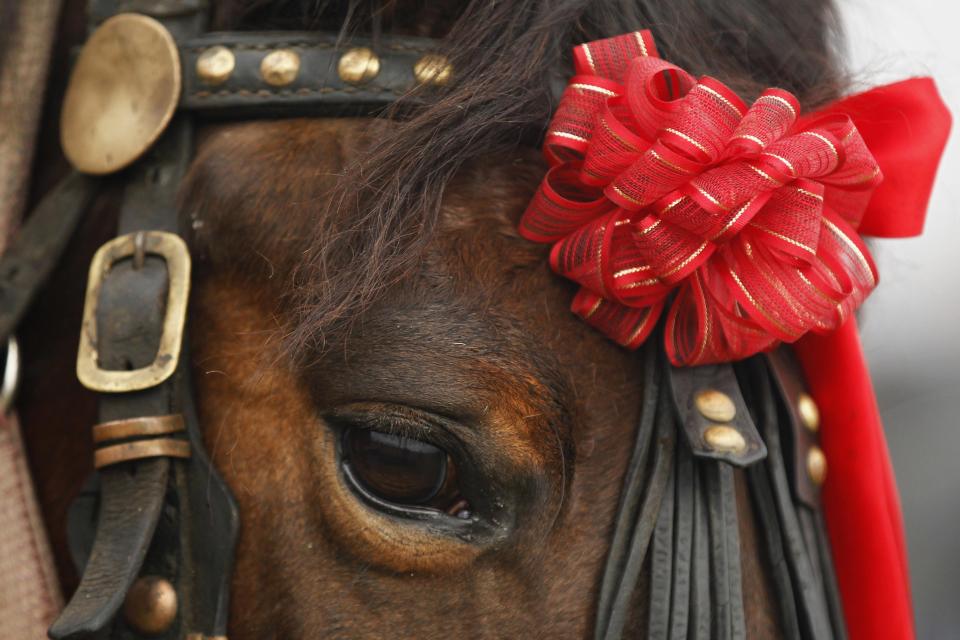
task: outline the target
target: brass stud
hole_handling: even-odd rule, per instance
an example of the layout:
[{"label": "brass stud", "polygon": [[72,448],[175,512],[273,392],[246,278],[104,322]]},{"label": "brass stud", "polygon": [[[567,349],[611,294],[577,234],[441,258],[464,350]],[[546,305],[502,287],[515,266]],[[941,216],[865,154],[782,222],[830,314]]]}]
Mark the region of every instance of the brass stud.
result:
[{"label": "brass stud", "polygon": [[714,425],[705,430],[703,437],[705,441],[714,451],[721,452],[725,452],[740,453],[746,449],[746,442],[742,435],[734,428],[728,425]]},{"label": "brass stud", "polygon": [[300,66],[300,57],[295,51],[288,49],[282,49],[271,52],[263,58],[260,67],[261,77],[270,85],[279,87],[291,84],[297,77]]},{"label": "brass stud", "polygon": [[726,394],[714,389],[706,389],[698,392],[695,397],[695,403],[697,408],[702,415],[708,419],[715,422],[728,422],[734,419],[736,415],[736,407],[732,399]]},{"label": "brass stud", "polygon": [[820,416],[818,408],[815,402],[809,394],[801,392],[797,399],[797,410],[803,425],[810,431],[815,432],[819,429],[820,421]]},{"label": "brass stud", "polygon": [[358,47],[347,50],[341,57],[338,63],[338,74],[341,80],[350,84],[361,84],[370,80],[377,76],[380,70],[380,60],[374,51],[366,47]]},{"label": "brass stud", "polygon": [[225,46],[217,45],[204,50],[199,56],[196,63],[196,72],[201,81],[209,85],[219,85],[225,82],[234,71],[236,62],[233,52]]},{"label": "brass stud", "polygon": [[158,635],[167,631],[172,625],[177,615],[178,604],[176,590],[170,582],[163,578],[155,576],[145,576],[138,579],[132,586],[125,599],[123,610],[127,622],[138,632],[147,635]]},{"label": "brass stud", "polygon": [[814,445],[808,451],[806,463],[807,465],[807,471],[812,482],[818,486],[822,485],[825,480],[827,472],[827,460],[822,450],[818,446]]},{"label": "brass stud", "polygon": [[430,84],[438,86],[442,86],[447,84],[453,75],[453,67],[445,55],[431,53],[423,56],[414,64],[414,75],[417,81],[423,84]]}]

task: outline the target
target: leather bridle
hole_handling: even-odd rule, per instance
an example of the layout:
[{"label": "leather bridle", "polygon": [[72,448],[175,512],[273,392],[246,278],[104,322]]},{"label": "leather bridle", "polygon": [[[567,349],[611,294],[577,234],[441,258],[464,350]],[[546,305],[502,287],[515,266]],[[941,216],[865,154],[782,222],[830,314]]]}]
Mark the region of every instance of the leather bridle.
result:
[{"label": "leather bridle", "polygon": [[[51,638],[184,638],[202,640],[226,638],[230,579],[240,514],[231,493],[207,457],[193,400],[185,322],[189,286],[191,221],[179,215],[174,196],[193,156],[193,132],[195,119],[373,114],[423,84],[444,82],[452,71],[434,40],[398,37],[377,42],[322,33],[206,33],[206,4],[195,0],[148,2],[89,1],[91,28],[110,20],[122,9],[150,16],[175,42],[179,91],[170,99],[171,117],[123,173],[124,189],[116,238],[102,247],[92,265],[78,364],[80,381],[99,394],[99,421],[93,432],[97,471],[71,509],[68,523],[71,551],[82,574],[80,586],[50,631]],[[600,587],[594,636],[603,639],[621,638],[631,623],[645,566],[650,570],[647,630],[652,638],[741,638],[745,633],[735,469],[744,467],[787,638],[843,638],[844,627],[819,505],[820,472],[810,463],[818,454],[816,424],[797,369],[786,349],[738,364],[679,369],[668,365],[652,339],[645,348],[643,407]],[[98,190],[98,180],[75,171],[43,198],[0,263],[0,335],[11,336]],[[134,583],[147,577],[171,585],[179,605],[160,628],[121,610]]]}]

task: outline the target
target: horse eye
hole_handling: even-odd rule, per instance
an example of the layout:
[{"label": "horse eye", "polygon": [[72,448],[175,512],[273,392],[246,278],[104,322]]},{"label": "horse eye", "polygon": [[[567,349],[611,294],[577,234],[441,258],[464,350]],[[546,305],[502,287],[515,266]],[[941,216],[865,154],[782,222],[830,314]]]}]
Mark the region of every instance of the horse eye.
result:
[{"label": "horse eye", "polygon": [[350,465],[355,481],[362,485],[362,489],[383,500],[402,505],[425,505],[438,497],[447,482],[448,470],[448,454],[443,450],[431,444],[419,440],[351,425],[343,434],[343,450],[346,460]]}]

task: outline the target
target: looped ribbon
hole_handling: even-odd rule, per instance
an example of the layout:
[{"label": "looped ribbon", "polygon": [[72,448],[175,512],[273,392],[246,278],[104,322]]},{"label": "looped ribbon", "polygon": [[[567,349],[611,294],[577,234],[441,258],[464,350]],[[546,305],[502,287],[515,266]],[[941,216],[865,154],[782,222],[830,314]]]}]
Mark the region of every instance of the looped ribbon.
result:
[{"label": "looped ribbon", "polygon": [[544,152],[551,167],[520,222],[520,234],[532,241],[554,244],[549,260],[554,271],[581,285],[571,305],[574,312],[624,347],[635,348],[644,342],[666,310],[665,347],[672,364],[686,366],[738,360],[812,332],[827,333],[841,325],[875,288],[879,276],[869,252],[857,232],[870,199],[884,175],[850,116],[830,111],[802,118],[798,99],[786,90],[768,89],[749,107],[725,84],[707,76],[699,79],[659,57],[650,32],[642,31],[580,45],[574,51],[576,74],[569,82],[545,137]]}]

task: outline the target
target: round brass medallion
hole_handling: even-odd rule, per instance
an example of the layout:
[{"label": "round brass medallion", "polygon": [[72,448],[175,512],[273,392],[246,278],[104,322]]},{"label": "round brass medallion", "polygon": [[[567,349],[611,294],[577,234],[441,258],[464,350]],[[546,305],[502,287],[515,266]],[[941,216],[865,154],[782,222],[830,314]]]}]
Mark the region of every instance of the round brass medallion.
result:
[{"label": "round brass medallion", "polygon": [[159,635],[168,630],[176,618],[178,606],[176,590],[170,582],[160,577],[154,576],[145,576],[138,579],[131,588],[126,597],[123,608],[124,616],[129,624],[140,633],[148,635]]},{"label": "round brass medallion", "polygon": [[177,47],[171,35],[158,21],[143,15],[127,13],[109,18],[92,34],[79,55],[67,88],[61,116],[61,141],[66,157],[75,168],[84,173],[100,175],[112,173],[129,165],[142,155],[164,131],[175,111],[181,91],[181,70]]},{"label": "round brass medallion", "polygon": [[742,435],[733,427],[726,425],[714,425],[704,431],[704,440],[711,449],[718,452],[726,452],[739,453],[745,450],[746,446],[746,442]]},{"label": "round brass medallion", "polygon": [[695,404],[699,412],[708,419],[715,422],[728,422],[734,419],[736,415],[736,407],[732,399],[726,394],[714,389],[705,389],[697,393],[695,397]]}]

